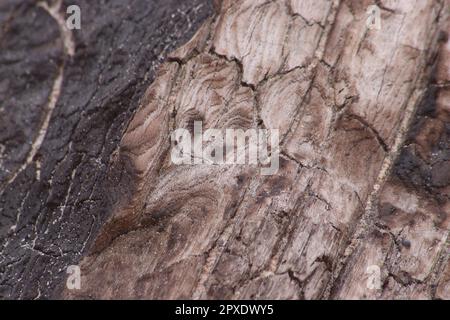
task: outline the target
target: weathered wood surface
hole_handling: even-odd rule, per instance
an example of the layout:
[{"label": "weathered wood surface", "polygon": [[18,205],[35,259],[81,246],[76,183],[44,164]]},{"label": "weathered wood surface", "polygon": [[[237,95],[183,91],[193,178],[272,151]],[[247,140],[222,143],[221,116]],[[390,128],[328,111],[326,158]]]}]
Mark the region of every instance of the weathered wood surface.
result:
[{"label": "weathered wood surface", "polygon": [[[449,1],[381,1],[382,30],[367,30],[365,12],[371,1],[229,0],[219,2],[218,13],[204,24],[190,42],[172,54],[149,89],[121,141],[113,160],[115,171],[110,177],[116,187],[112,193],[118,197],[110,218],[102,228],[89,255],[82,260],[82,287],[80,291],[65,291],[64,296],[70,298],[271,298],[282,299],[353,298],[449,298],[448,239],[450,215],[449,182],[449,150],[448,47],[443,46],[440,61],[436,61],[438,49],[445,39],[449,10]],[[281,129],[281,170],[274,176],[261,176],[255,168],[244,166],[176,166],[170,162],[170,132],[176,128],[192,128],[193,120],[202,120],[205,128],[264,128]],[[368,289],[366,269],[374,265],[380,268],[381,288]]]},{"label": "weathered wood surface", "polygon": [[[0,298],[13,299],[49,298],[55,296],[55,288],[65,280],[67,265],[76,264],[110,211],[108,207],[109,188],[106,180],[111,154],[117,147],[124,130],[146,88],[151,82],[157,68],[167,54],[190,39],[201,23],[212,14],[212,5],[206,0],[158,0],[108,1],[76,0],[64,1],[58,9],[58,1],[51,1],[54,5],[43,5],[34,0],[1,0],[0,5]],[[71,31],[65,27],[65,9],[73,3],[81,7],[81,29]]]},{"label": "weathered wood surface", "polygon": [[[450,280],[449,276],[450,256],[449,232],[450,228],[450,95],[450,42],[446,35],[442,34],[443,43],[435,67],[439,68],[432,75],[429,86],[420,104],[416,115],[405,138],[405,142],[386,182],[373,202],[373,210],[370,217],[370,228],[366,229],[363,236],[355,241],[355,251],[342,274],[336,288],[335,296],[356,298],[363,296],[370,298],[397,299],[413,298],[418,299],[436,298],[450,300]],[[358,282],[351,283],[352,279],[362,277],[367,265],[382,265],[382,275],[383,290],[370,292]]]},{"label": "weathered wood surface", "polygon": [[[450,214],[450,86],[449,1],[425,0],[376,1],[381,8],[382,30],[368,30],[366,10],[374,1],[338,0],[216,0],[216,14],[207,1],[170,1],[136,1],[128,8],[123,1],[80,3],[88,25],[70,36],[58,27],[58,20],[33,1],[0,6],[0,75],[0,114],[2,157],[0,176],[0,298],[42,298],[60,295],[65,298],[253,298],[300,299],[387,298],[450,298],[449,230]],[[280,171],[272,176],[261,176],[258,168],[247,166],[174,165],[170,160],[170,133],[177,128],[192,129],[194,120],[202,120],[205,128],[256,128],[279,129],[281,137]],[[81,290],[64,290],[65,267],[81,260]],[[381,288],[368,288],[367,267],[379,266]],[[186,45],[174,50],[178,41],[186,40],[194,29],[197,33]],[[168,59],[152,77],[163,54],[172,51]],[[43,30],[38,36],[26,37],[37,25]],[[34,49],[27,60],[23,48]],[[22,30],[23,42],[17,41],[17,30]],[[98,12],[115,13],[106,17]]]}]

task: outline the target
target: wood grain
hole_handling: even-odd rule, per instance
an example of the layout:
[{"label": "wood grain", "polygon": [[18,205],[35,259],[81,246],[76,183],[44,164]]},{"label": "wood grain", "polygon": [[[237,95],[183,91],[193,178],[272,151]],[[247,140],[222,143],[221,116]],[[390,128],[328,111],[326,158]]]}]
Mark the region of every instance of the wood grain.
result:
[{"label": "wood grain", "polygon": [[[368,30],[366,23],[366,10],[371,1],[282,1],[228,0],[221,2],[217,14],[204,24],[190,42],[173,53],[147,91],[140,106],[123,137],[114,163],[125,184],[132,192],[119,197],[109,220],[103,227],[90,254],[82,262],[82,289],[78,292],[64,291],[66,298],[150,298],[157,299],[202,298],[239,299],[401,298],[445,298],[449,296],[448,275],[449,190],[448,163],[448,73],[437,76],[433,64],[440,70],[448,70],[448,51],[442,48],[440,61],[435,61],[440,42],[440,30],[446,27],[450,3],[442,1],[382,1],[382,30]],[[282,136],[280,171],[274,176],[261,176],[252,166],[173,165],[170,160],[170,132],[179,127],[191,129],[195,120],[202,120],[205,128],[255,128],[280,129]],[[372,265],[380,266],[382,287],[374,290],[368,288],[366,269]],[[427,181],[412,182],[420,160],[431,177],[433,187]],[[436,90],[436,104],[432,118],[423,117],[420,110],[429,108],[429,90]]]}]

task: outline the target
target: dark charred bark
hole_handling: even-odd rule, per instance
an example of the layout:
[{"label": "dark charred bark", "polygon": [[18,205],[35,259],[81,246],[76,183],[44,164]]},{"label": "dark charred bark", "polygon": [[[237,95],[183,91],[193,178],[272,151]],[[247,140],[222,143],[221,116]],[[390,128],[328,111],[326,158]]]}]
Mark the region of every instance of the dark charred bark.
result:
[{"label": "dark charred bark", "polygon": [[121,137],[146,88],[153,79],[159,65],[168,53],[191,38],[203,20],[212,14],[212,4],[209,0],[64,1],[57,13],[65,20],[67,6],[77,4],[81,9],[81,29],[63,32],[56,18],[36,1],[8,1],[0,3],[0,297],[9,299],[18,298],[28,299],[55,297],[55,289],[66,275],[66,266],[76,264],[95,236],[110,210],[110,196],[106,177],[109,167],[111,155],[117,147]]}]

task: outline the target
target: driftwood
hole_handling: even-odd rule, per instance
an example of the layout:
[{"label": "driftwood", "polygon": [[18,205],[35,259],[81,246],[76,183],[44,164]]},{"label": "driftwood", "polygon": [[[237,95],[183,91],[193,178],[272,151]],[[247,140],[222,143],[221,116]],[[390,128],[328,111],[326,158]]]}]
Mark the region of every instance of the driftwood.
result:
[{"label": "driftwood", "polygon": [[[171,53],[145,92],[134,87],[144,88],[150,81],[137,76],[132,86],[123,78],[118,89],[112,85],[127,68],[115,54],[99,66],[118,68],[104,79],[96,74],[91,82],[79,81],[59,95],[45,140],[34,155],[32,147],[10,165],[15,175],[5,175],[0,199],[3,237],[1,286],[4,297],[39,297],[42,293],[70,298],[227,298],[237,299],[450,298],[449,240],[450,220],[450,46],[447,34],[450,5],[449,1],[376,1],[381,11],[381,29],[368,28],[366,11],[373,1],[283,0],[226,0],[215,2],[215,15],[202,6],[201,13],[210,15],[189,42]],[[204,128],[280,129],[280,168],[275,175],[263,176],[255,165],[175,165],[171,160],[171,133],[179,127],[192,131],[194,121],[202,121]],[[64,77],[74,67],[72,77],[81,77],[84,64],[89,65],[90,47],[77,40],[74,59],[63,61]],[[68,291],[62,278],[69,263],[81,266],[81,289]],[[71,115],[76,115],[75,125],[76,131],[66,129]],[[58,57],[63,49],[60,42],[50,54]],[[62,63],[47,67],[60,75]],[[70,102],[81,100],[82,109],[75,109]],[[89,93],[80,95],[80,82]],[[51,39],[59,39],[56,26]],[[38,128],[28,134],[35,138]]]}]

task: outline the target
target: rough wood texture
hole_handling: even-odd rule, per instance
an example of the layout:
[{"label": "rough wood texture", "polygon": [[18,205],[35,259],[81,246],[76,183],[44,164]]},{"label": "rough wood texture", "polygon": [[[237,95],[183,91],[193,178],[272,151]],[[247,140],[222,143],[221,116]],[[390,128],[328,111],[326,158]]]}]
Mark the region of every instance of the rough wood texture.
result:
[{"label": "rough wood texture", "polygon": [[[121,140],[119,149],[113,156],[113,169],[109,177],[114,201],[110,218],[102,227],[89,254],[82,261],[82,287],[80,291],[65,291],[62,296],[70,298],[256,298],[296,299],[344,298],[449,298],[449,251],[448,240],[450,212],[449,183],[449,65],[450,54],[443,44],[440,61],[436,61],[439,44],[446,41],[439,31],[447,28],[449,1],[408,0],[376,2],[382,7],[382,30],[369,30],[366,25],[366,10],[372,1],[218,0],[218,13],[205,23],[190,42],[173,53],[144,95],[142,102]],[[244,166],[175,166],[170,161],[170,132],[176,128],[192,128],[193,120],[202,120],[205,128],[280,128],[282,138],[280,171],[274,176],[261,176],[255,168]],[[372,290],[367,287],[367,266],[380,266],[382,287]]]},{"label": "rough wood texture", "polygon": [[[336,297],[348,297],[357,298],[362,296],[373,298],[398,299],[411,298],[424,299],[429,298],[450,299],[448,270],[450,266],[449,232],[450,228],[450,103],[449,87],[450,73],[449,65],[450,57],[450,41],[445,40],[446,35],[442,34],[444,43],[437,61],[438,71],[433,76],[429,87],[418,109],[417,114],[406,136],[405,141],[390,175],[375,201],[371,219],[371,226],[359,240],[354,254],[341,276],[340,282],[335,293]],[[361,283],[349,281],[364,274],[366,266],[371,264],[383,266],[382,271],[383,290],[369,292]]]},{"label": "rough wood texture", "polygon": [[[54,297],[56,287],[65,281],[67,265],[76,264],[111,211],[108,206],[110,193],[107,179],[111,155],[117,147],[123,133],[145,90],[154,78],[154,73],[167,54],[191,38],[205,19],[213,14],[212,4],[205,0],[129,0],[94,1],[88,0],[48,1],[47,5],[34,0],[1,0],[0,5],[0,298],[9,299],[21,298],[25,299]],[[65,27],[65,9],[74,3],[81,7],[81,29],[71,31]]]},{"label": "rough wood texture", "polygon": [[[207,298],[294,299],[397,298],[450,299],[450,42],[448,38],[450,7],[449,0],[375,0],[381,10],[381,30],[368,30],[366,10],[374,0],[215,0],[215,10],[210,0],[56,1],[9,0],[0,2],[0,298]],[[206,128],[280,129],[281,146],[280,170],[275,175],[263,176],[255,165],[174,165],[170,160],[171,132],[179,127],[191,130],[196,119]],[[63,8],[76,3],[82,8],[82,30],[70,32],[64,25]],[[81,264],[81,290],[65,290],[66,267]],[[380,288],[370,288],[368,268],[375,266],[380,269]]]}]

